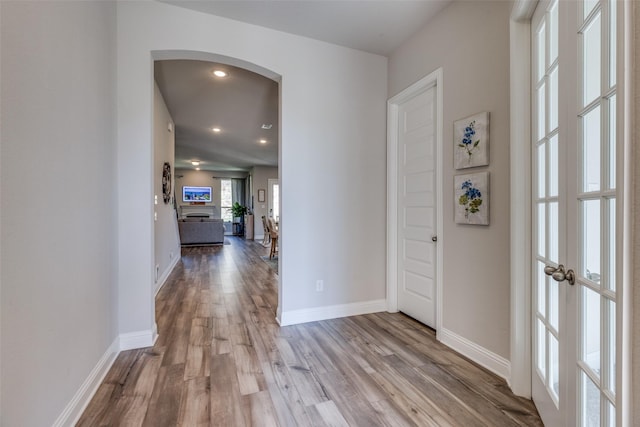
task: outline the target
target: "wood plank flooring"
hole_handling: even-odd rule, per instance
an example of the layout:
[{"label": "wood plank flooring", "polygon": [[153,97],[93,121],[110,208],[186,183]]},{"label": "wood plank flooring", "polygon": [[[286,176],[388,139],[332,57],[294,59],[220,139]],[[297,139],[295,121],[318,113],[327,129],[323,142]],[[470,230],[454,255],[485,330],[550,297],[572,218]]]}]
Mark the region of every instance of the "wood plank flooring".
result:
[{"label": "wood plank flooring", "polygon": [[437,342],[433,331],[402,314],[380,313],[279,328],[275,320],[277,301],[277,276],[259,257],[269,251],[257,243],[230,237],[231,245],[182,249],[182,259],[157,297],[156,308],[159,337],[154,347],[121,353],[77,425],[84,426],[463,426],[542,426],[532,402],[513,395],[504,381]]}]

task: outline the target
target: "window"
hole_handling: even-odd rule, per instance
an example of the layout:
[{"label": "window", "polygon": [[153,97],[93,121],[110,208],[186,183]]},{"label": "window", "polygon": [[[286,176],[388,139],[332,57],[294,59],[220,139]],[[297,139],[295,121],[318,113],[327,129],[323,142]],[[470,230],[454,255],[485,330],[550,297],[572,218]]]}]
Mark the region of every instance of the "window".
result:
[{"label": "window", "polygon": [[221,192],[220,190],[221,197],[221,217],[224,222],[233,222],[233,217],[231,209],[232,205],[232,186],[231,179],[221,179]]}]

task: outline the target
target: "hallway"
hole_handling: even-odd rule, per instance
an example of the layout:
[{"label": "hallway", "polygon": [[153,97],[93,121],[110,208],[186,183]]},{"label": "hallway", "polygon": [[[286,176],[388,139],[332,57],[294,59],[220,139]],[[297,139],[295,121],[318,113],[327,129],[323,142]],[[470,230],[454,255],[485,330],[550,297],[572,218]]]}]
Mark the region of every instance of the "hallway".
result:
[{"label": "hallway", "polygon": [[531,401],[512,396],[505,382],[437,342],[433,331],[402,314],[382,313],[310,323],[280,328],[275,321],[277,302],[277,276],[260,257],[269,251],[258,243],[230,237],[230,245],[182,249],[182,259],[157,296],[156,309],[159,338],[153,348],[122,352],[79,421],[78,426],[175,426],[324,426],[430,426],[530,426],[541,425]]}]

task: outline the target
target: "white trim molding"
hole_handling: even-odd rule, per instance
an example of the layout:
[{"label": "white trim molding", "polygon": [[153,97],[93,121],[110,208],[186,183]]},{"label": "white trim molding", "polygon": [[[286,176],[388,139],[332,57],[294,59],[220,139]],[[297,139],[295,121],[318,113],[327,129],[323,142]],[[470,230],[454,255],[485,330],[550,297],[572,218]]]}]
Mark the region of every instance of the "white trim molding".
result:
[{"label": "white trim molding", "polygon": [[120,352],[139,348],[152,347],[157,338],[157,334],[155,330],[151,331],[144,331],[122,334],[115,339],[100,359],[73,397],[53,424],[53,427],[63,427],[75,425],[80,418],[89,403],[97,391]]},{"label": "white trim molding", "polygon": [[511,18],[512,22],[520,22],[529,23],[534,13],[538,3],[538,0],[515,0],[512,7]]},{"label": "white trim molding", "polygon": [[119,338],[117,337],[112,343],[103,355],[62,412],[53,424],[53,427],[73,426],[77,423],[86,408],[98,389],[119,354]]},{"label": "white trim molding", "polygon": [[[165,284],[169,276],[172,272],[180,260],[182,258],[179,256],[175,256],[172,261],[168,267],[159,278],[155,285],[155,291],[154,295],[156,295]],[[180,250],[179,248],[178,251]]]},{"label": "white trim molding", "polygon": [[154,330],[147,330],[141,331],[121,334],[119,337],[119,350],[124,351],[148,347],[152,347],[157,339],[157,332]]},{"label": "white trim molding", "polygon": [[439,68],[416,82],[388,100],[387,107],[388,132],[387,137],[387,272],[386,276],[387,298],[387,311],[392,312],[398,312],[397,283],[398,272],[397,259],[398,250],[397,245],[398,234],[397,225],[397,191],[398,185],[397,176],[398,125],[398,113],[399,105],[431,88],[436,86],[436,182],[436,231],[438,238],[436,249],[436,331],[440,328],[442,324],[443,265],[443,175],[443,69]]},{"label": "white trim molding", "polygon": [[622,236],[622,254],[617,261],[622,264],[622,285],[620,291],[622,306],[618,310],[618,339],[622,346],[621,351],[617,351],[619,368],[616,383],[620,384],[618,417],[618,426],[640,425],[640,346],[640,331],[638,320],[640,309],[640,169],[640,153],[638,142],[640,134],[638,127],[640,110],[638,106],[640,79],[638,71],[640,39],[640,8],[636,2],[624,2],[618,9],[618,37],[620,41],[618,49],[618,57],[623,57],[623,67],[618,66],[617,80],[619,87],[617,91],[618,102],[617,109],[623,111],[623,119],[622,128],[618,122],[618,131],[623,137],[623,148],[618,153],[617,161],[622,167],[618,168],[618,182],[622,182],[622,195],[623,205],[616,220],[618,236]]},{"label": "white trim molding", "polygon": [[385,299],[375,300],[362,302],[312,308],[288,311],[282,312],[279,319],[277,319],[280,326],[285,326],[297,324],[324,320],[373,313],[382,312],[387,310],[387,304]]},{"label": "white trim molding", "polygon": [[510,209],[511,226],[510,231],[510,244],[512,256],[510,269],[511,287],[510,307],[511,319],[510,348],[511,370],[507,380],[515,395],[531,398],[531,228],[531,189],[530,100],[531,96],[530,67],[531,58],[530,33],[531,18],[537,4],[537,0],[517,0],[512,9],[510,28],[510,193],[511,200]]},{"label": "white trim molding", "polygon": [[438,340],[444,344],[475,362],[504,379],[508,380],[511,373],[511,366],[509,360],[502,357],[467,339],[445,328],[441,328],[437,333]]},{"label": "white trim molding", "polygon": [[397,162],[398,157],[397,153],[398,111],[398,105],[393,101],[395,97],[388,101],[387,106],[387,119],[388,123],[387,128],[387,227],[386,281],[387,305],[389,312],[398,312],[397,281],[398,274],[397,265],[397,180],[398,169]]}]

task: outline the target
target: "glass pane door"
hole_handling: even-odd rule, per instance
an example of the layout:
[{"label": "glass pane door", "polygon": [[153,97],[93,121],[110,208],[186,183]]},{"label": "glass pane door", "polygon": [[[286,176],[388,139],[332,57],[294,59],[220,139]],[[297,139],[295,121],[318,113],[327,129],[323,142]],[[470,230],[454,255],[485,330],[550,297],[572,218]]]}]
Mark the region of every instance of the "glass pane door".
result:
[{"label": "glass pane door", "polygon": [[616,309],[617,305],[616,282],[616,150],[616,1],[602,0],[579,4],[577,28],[578,77],[580,81],[576,112],[578,135],[578,187],[572,199],[578,213],[578,223],[573,265],[577,266],[578,318],[577,368],[578,378],[577,418],[580,426],[615,426],[616,412]]},{"label": "glass pane door", "polygon": [[560,238],[564,225],[562,220],[566,216],[565,199],[560,195],[562,172],[559,167],[561,145],[566,138],[561,123],[559,97],[560,70],[559,51],[559,4],[556,0],[551,2],[541,2],[532,21],[533,61],[532,79],[533,105],[532,139],[534,170],[533,209],[534,241],[533,316],[534,347],[533,362],[533,396],[546,424],[551,425],[560,421],[565,404],[562,393],[560,379],[562,356],[566,353],[561,346],[562,331],[566,328],[563,310],[566,290],[544,272],[547,266],[558,267],[565,256],[565,239]]},{"label": "glass pane door", "polygon": [[616,221],[619,196],[616,180],[617,126],[616,97],[616,2],[608,0],[564,2],[540,2],[532,21],[532,61],[533,257],[533,348],[532,393],[545,425],[615,426],[618,397],[616,379],[618,344],[616,336],[619,301],[616,270],[618,247]]}]

